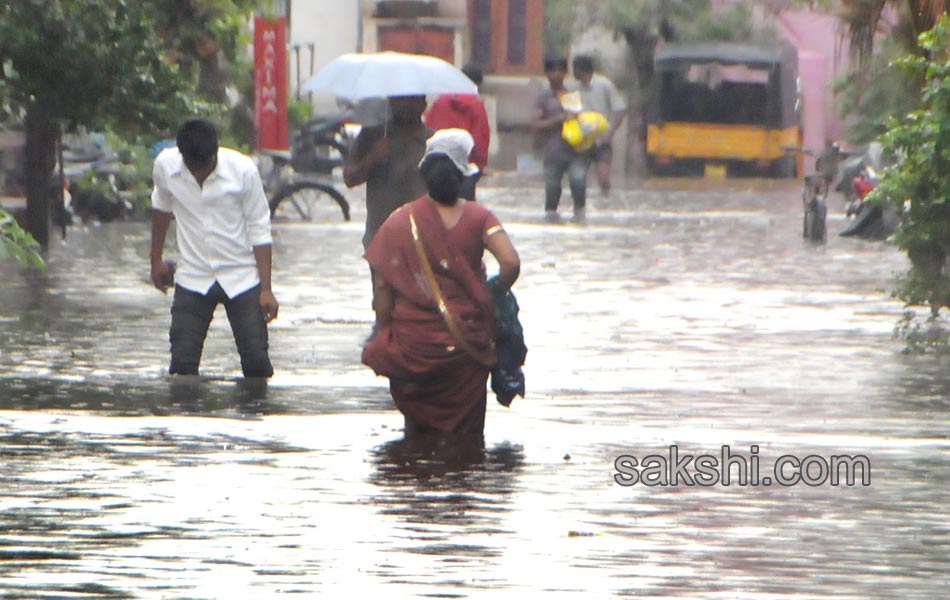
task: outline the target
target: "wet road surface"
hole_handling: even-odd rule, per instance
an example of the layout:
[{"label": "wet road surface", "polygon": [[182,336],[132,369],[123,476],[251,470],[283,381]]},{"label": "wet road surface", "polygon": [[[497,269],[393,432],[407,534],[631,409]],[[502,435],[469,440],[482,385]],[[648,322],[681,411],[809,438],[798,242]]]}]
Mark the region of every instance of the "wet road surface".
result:
[{"label": "wet road surface", "polygon": [[[543,223],[540,186],[500,186],[478,192],[506,225],[523,259],[522,275],[516,287],[529,348],[526,395],[507,409],[490,400],[484,447],[452,443],[423,446],[401,442],[401,418],[391,406],[386,383],[360,364],[358,353],[371,325],[369,273],[360,258],[363,211],[358,194],[349,193],[355,221],[275,225],[275,289],[283,308],[271,331],[272,358],[278,372],[265,390],[238,381],[239,365],[223,309],[211,326],[199,380],[172,381],[164,375],[170,300],[147,285],[148,226],[138,223],[77,227],[52,249],[47,272],[27,275],[12,265],[0,265],[0,598],[188,598],[357,597],[374,591],[389,597],[524,598],[546,593],[555,598],[932,599],[950,596],[950,518],[948,512],[950,381],[947,357],[904,354],[892,331],[903,309],[888,296],[892,274],[905,268],[906,258],[886,244],[833,237],[821,247],[800,240],[800,197],[794,181],[658,181],[603,201],[593,191],[586,225]],[[871,463],[871,486],[617,485],[616,457],[666,455],[674,443],[681,453],[719,455],[723,445],[748,458],[755,444],[765,473],[779,456],[866,456]],[[829,230],[844,228],[840,203],[832,204]]]}]

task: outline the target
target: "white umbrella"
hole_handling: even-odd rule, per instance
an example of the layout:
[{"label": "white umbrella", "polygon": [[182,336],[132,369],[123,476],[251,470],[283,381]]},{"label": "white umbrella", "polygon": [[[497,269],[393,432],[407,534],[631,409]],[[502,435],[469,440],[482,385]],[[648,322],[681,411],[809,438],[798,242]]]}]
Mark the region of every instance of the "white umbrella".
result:
[{"label": "white umbrella", "polygon": [[430,56],[387,51],[378,53],[353,53],[341,55],[329,63],[305,82],[301,89],[308,92],[322,92],[353,100],[368,98],[456,93],[477,94],[477,87],[467,76],[454,66],[444,60]]}]

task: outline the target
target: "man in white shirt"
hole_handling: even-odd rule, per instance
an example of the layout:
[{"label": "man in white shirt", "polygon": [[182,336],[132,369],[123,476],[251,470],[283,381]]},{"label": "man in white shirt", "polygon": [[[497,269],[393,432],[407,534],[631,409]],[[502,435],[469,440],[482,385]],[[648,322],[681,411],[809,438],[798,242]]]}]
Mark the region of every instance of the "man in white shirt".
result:
[{"label": "man in white shirt", "polygon": [[[269,209],[257,167],[249,157],[229,148],[219,148],[216,129],[209,120],[197,118],[184,122],[177,134],[177,146],[163,150],[154,162],[152,202],[151,277],[156,288],[166,293],[174,275],[174,295],[170,333],[171,359],[169,374],[197,375],[205,338],[215,309],[220,302],[224,304],[241,359],[244,377],[270,377],[274,372],[268,356],[267,323],[276,317],[279,306],[271,288],[271,230]],[[163,256],[166,233],[174,217],[181,264],[173,274]]]},{"label": "man in white shirt", "polygon": [[610,167],[613,153],[612,144],[613,137],[626,115],[626,103],[614,84],[604,75],[594,72],[593,59],[587,55],[576,55],[572,62],[573,74],[578,83],[578,90],[581,95],[583,110],[598,112],[608,119],[608,127],[605,133],[599,137],[589,154],[590,160],[594,163],[596,172],[603,195],[608,196],[611,188],[610,175]]}]

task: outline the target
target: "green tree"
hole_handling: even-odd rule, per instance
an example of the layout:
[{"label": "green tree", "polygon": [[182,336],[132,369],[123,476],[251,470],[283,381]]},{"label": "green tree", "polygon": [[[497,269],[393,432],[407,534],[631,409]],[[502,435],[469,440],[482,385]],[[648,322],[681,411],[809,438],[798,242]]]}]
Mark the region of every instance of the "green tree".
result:
[{"label": "green tree", "polygon": [[31,235],[22,229],[12,216],[0,207],[0,261],[14,258],[22,264],[41,268],[45,263],[38,251],[40,246]]},{"label": "green tree", "polygon": [[259,0],[148,0],[144,5],[152,20],[165,56],[190,78],[196,81],[199,93],[205,98],[221,103],[227,102],[227,88],[231,80],[228,70],[229,64],[237,58],[242,45],[248,42],[245,16],[256,8]]},{"label": "green tree", "polygon": [[920,100],[916,94],[906,94],[907,89],[919,89],[923,83],[919,76],[907,70],[892,68],[892,62],[906,53],[922,53],[923,49],[917,44],[920,34],[933,28],[939,17],[947,12],[950,2],[929,0],[842,0],[829,8],[840,20],[851,51],[853,68],[834,83],[839,111],[843,115],[855,117],[849,133],[852,142],[859,144],[870,142],[882,134],[889,118],[905,114],[920,107]]},{"label": "green tree", "polygon": [[876,140],[886,131],[886,125],[891,117],[905,114],[919,107],[919,98],[914,94],[909,94],[908,90],[919,88],[919,83],[911,78],[911,74],[903,70],[893,68],[893,62],[909,50],[900,42],[897,35],[884,40],[872,56],[868,57],[859,68],[852,68],[837,78],[833,83],[838,113],[849,118],[848,135],[850,142],[860,146]]},{"label": "green tree", "polygon": [[895,235],[895,242],[908,253],[911,263],[910,270],[899,278],[895,295],[910,305],[929,305],[932,316],[936,317],[941,307],[950,305],[950,275],[947,271],[947,257],[950,252],[950,60],[950,28],[947,17],[943,17],[932,30],[919,36],[919,47],[923,52],[911,52],[896,62],[896,66],[905,71],[914,79],[923,81],[920,93],[921,107],[900,118],[892,118],[883,139],[884,151],[896,161],[885,171],[882,181],[869,198],[871,202],[884,202],[904,211],[904,218]]},{"label": "green tree", "polygon": [[11,106],[22,113],[26,132],[27,228],[44,248],[48,245],[51,179],[55,146],[62,127],[69,128],[79,124],[94,126],[107,125],[121,131],[138,132],[171,128],[176,120],[193,110],[187,88],[177,70],[164,59],[149,17],[141,2],[125,0],[32,0],[28,2],[12,2],[0,4],[0,62],[3,66],[4,89]]},{"label": "green tree", "polygon": [[875,46],[880,38],[882,23],[888,10],[895,10],[899,21],[898,25],[890,31],[888,37],[897,39],[906,50],[917,48],[919,36],[933,28],[941,16],[950,12],[950,1],[946,0],[841,0],[836,12],[848,32],[852,52],[862,65],[872,57]]},{"label": "green tree", "polygon": [[221,118],[222,136],[230,146],[249,146],[253,141],[253,76],[252,59],[247,50],[252,42],[248,25],[250,14],[268,15],[275,4],[273,0],[147,0],[142,3],[152,20],[166,59],[175,65],[187,80],[194,83],[202,100],[219,104],[222,115],[226,105],[237,91],[237,102],[229,108],[226,121]]},{"label": "green tree", "polygon": [[[943,306],[950,306],[950,282],[946,259],[950,245],[950,95],[948,51],[950,47],[947,19],[950,3],[946,0],[842,0],[838,11],[848,33],[857,68],[852,76],[859,87],[866,81],[865,93],[880,94],[883,74],[899,94],[907,90],[915,91],[883,103],[886,108],[877,110],[881,116],[891,113],[882,140],[886,154],[895,162],[885,172],[881,183],[869,198],[871,202],[883,203],[903,211],[903,219],[893,239],[909,256],[911,267],[897,277],[894,295],[910,306],[928,306],[931,319],[936,318]],[[908,311],[898,328],[906,337],[910,346],[949,346],[950,339],[940,327],[921,328],[913,311]],[[904,56],[884,67],[882,58],[875,52],[883,37],[885,48],[889,45]],[[887,9],[897,15],[897,24],[887,29],[887,36],[880,36]]]}]

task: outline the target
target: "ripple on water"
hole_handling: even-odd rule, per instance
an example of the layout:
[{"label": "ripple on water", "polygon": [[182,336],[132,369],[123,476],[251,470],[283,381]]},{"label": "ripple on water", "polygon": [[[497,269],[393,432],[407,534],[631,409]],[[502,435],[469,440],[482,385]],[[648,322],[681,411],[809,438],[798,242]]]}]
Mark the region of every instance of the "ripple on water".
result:
[{"label": "ripple on water", "polygon": [[[617,190],[611,200],[591,197],[587,225],[543,223],[540,187],[480,188],[479,199],[499,215],[523,257],[522,277],[516,288],[528,339],[528,394],[509,409],[490,403],[485,444],[403,442],[386,383],[360,364],[360,351],[371,322],[369,274],[361,257],[362,201],[353,196],[354,223],[275,226],[275,285],[283,308],[270,333],[277,374],[267,387],[242,384],[226,318],[218,313],[206,343],[202,379],[166,377],[169,298],[147,287],[148,225],[131,223],[76,230],[51,252],[47,273],[26,276],[5,263],[0,270],[0,575],[5,593],[13,597],[262,598],[293,593],[317,597],[528,597],[547,592],[559,598],[928,599],[942,596],[947,588],[950,533],[944,508],[950,380],[945,358],[905,355],[890,333],[902,308],[888,297],[891,274],[904,268],[906,259],[889,245],[832,237],[818,248],[800,240],[800,196],[794,182],[652,181],[640,190]],[[620,486],[614,481],[616,457],[662,455],[674,444],[684,453],[716,455],[724,444],[747,457],[755,444],[767,469],[780,456],[866,455],[872,463],[871,486]]]}]

